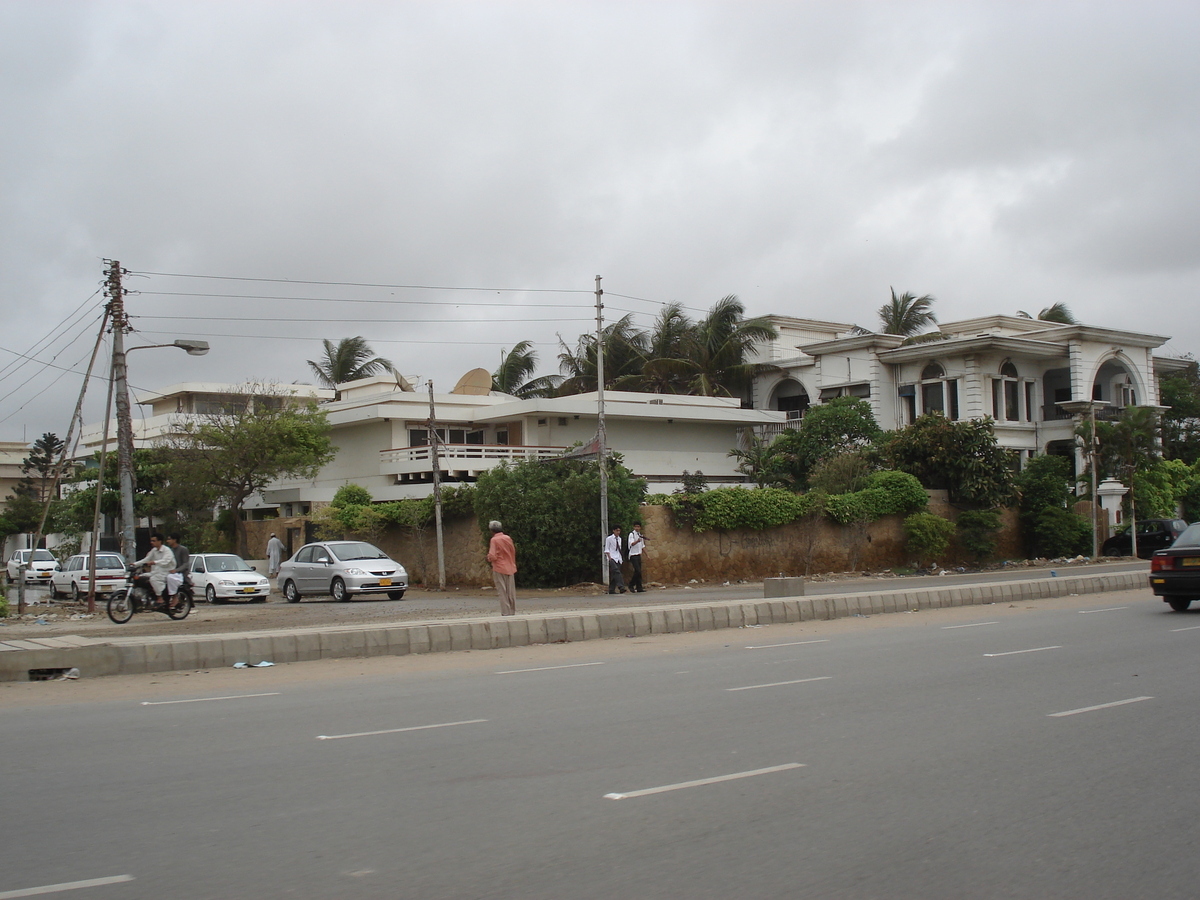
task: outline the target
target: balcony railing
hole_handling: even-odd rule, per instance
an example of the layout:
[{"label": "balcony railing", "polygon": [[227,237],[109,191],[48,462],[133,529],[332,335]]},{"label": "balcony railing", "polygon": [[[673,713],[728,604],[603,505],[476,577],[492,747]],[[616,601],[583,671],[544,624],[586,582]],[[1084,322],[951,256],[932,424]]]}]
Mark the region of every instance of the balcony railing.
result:
[{"label": "balcony railing", "polygon": [[[533,459],[549,459],[561,455],[567,447],[519,446],[480,444],[440,444],[438,448],[438,468],[446,472],[455,471],[477,472],[490,469],[505,461],[515,462]],[[391,449],[380,452],[381,473],[401,475],[432,472],[432,447],[422,446]]]}]

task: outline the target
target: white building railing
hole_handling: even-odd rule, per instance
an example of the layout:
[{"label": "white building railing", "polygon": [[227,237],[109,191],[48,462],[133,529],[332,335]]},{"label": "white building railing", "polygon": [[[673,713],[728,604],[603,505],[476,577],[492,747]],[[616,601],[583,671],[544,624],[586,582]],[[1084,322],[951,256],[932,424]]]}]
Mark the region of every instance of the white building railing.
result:
[{"label": "white building railing", "polygon": [[[516,462],[532,459],[551,459],[559,456],[568,448],[564,447],[521,446],[481,444],[440,444],[438,448],[438,464],[442,471],[463,471],[476,472],[490,469],[505,461]],[[432,447],[422,446],[391,449],[380,452],[381,474],[391,474],[402,475],[432,472]]]}]

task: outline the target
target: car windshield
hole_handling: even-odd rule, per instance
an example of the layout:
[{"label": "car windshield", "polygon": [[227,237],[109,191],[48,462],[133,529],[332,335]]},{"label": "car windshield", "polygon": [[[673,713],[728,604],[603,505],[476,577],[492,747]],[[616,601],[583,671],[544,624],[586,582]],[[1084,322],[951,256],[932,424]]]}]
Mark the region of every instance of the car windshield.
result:
[{"label": "car windshield", "polygon": [[371,544],[364,542],[346,542],[330,545],[330,549],[340,561],[344,561],[368,559],[386,559],[387,555]]},{"label": "car windshield", "polygon": [[208,572],[214,572],[253,571],[252,567],[241,558],[234,555],[221,555],[219,556],[206,556],[205,559]]},{"label": "car windshield", "polygon": [[34,552],[33,560],[38,561],[48,561],[52,562],[56,560],[51,552],[47,550],[39,549]]},{"label": "car windshield", "polygon": [[1177,547],[1200,547],[1200,523],[1189,525],[1176,540],[1172,546]]},{"label": "car windshield", "polygon": [[[96,556],[96,569],[121,569],[125,568],[123,560],[120,557],[108,556]],[[85,567],[88,565],[85,561]]]}]

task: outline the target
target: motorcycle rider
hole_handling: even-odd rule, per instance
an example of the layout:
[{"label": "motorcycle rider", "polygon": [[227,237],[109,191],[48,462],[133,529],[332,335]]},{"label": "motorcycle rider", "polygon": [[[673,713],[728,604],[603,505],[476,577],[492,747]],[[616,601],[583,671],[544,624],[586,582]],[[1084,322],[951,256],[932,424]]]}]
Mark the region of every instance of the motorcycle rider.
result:
[{"label": "motorcycle rider", "polygon": [[[180,534],[173,532],[167,536],[167,544],[173,555],[175,561],[172,573],[179,575],[179,585],[175,585],[175,590],[171,592],[173,601],[178,591],[179,586],[188,581],[188,572],[190,564],[190,553],[188,548],[180,543]],[[168,591],[173,586],[173,579],[168,579]]]},{"label": "motorcycle rider", "polygon": [[147,555],[133,564],[137,566],[149,566],[148,575],[156,596],[162,596],[165,602],[170,603],[170,597],[165,591],[168,573],[174,570],[176,564],[175,557],[171,549],[164,545],[162,535],[155,533],[150,536],[151,549]]}]

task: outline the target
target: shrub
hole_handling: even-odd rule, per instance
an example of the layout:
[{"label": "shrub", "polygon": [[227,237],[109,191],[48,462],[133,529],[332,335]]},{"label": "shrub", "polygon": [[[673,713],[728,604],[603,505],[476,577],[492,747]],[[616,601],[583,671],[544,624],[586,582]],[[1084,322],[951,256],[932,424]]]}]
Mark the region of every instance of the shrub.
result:
[{"label": "shrub", "polygon": [[336,508],[351,506],[365,506],[371,504],[373,499],[369,490],[357,484],[349,483],[338,489],[329,505]]},{"label": "shrub", "polygon": [[1002,526],[1001,516],[997,510],[967,510],[960,514],[956,523],[959,542],[978,564],[985,562],[994,554],[997,541],[997,535]]},{"label": "shrub", "polygon": [[907,547],[919,563],[925,561],[933,562],[944,553],[955,533],[955,524],[929,512],[919,512],[909,515],[902,524],[908,539]]},{"label": "shrub", "polygon": [[1046,557],[1066,557],[1090,553],[1092,538],[1090,523],[1079,516],[1065,509],[1051,507],[1042,511],[1035,522],[1033,530],[1036,544]]}]

